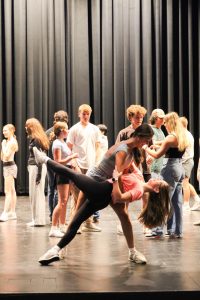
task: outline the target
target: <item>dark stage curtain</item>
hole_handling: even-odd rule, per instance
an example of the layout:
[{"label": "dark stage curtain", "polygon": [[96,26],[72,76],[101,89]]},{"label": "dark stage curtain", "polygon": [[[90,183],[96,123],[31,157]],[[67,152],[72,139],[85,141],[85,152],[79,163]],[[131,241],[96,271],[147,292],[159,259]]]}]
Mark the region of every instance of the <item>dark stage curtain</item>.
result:
[{"label": "dark stage curtain", "polygon": [[[16,133],[20,148],[16,156],[16,160],[18,167],[17,190],[18,194],[28,193],[27,150],[27,142],[24,126],[26,119],[30,117],[37,117],[46,129],[52,125],[54,111],[65,109],[69,114],[71,126],[78,121],[77,112],[78,106],[83,103],[91,104],[93,111],[91,121],[96,124],[105,123],[108,127],[108,136],[110,145],[114,142],[118,131],[128,125],[125,112],[127,107],[132,104],[140,104],[146,107],[148,111],[145,121],[147,121],[153,108],[160,107],[166,112],[175,111],[182,116],[186,116],[189,120],[189,129],[195,137],[195,163],[193,179],[197,188],[196,171],[199,154],[199,102],[200,96],[199,92],[200,18],[200,2],[196,0],[76,0],[1,0],[0,7],[0,133],[4,124],[13,123],[16,127]],[[1,168],[0,191],[3,192],[2,166]]]}]

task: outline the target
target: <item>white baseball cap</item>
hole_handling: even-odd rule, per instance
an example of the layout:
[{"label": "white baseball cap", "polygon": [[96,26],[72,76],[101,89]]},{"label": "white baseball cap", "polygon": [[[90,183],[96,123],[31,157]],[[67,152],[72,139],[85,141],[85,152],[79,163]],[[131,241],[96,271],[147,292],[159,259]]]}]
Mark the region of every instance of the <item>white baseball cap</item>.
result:
[{"label": "white baseball cap", "polygon": [[165,114],[163,110],[161,109],[154,109],[152,112],[151,116],[157,117],[160,118],[164,118],[165,116]]}]

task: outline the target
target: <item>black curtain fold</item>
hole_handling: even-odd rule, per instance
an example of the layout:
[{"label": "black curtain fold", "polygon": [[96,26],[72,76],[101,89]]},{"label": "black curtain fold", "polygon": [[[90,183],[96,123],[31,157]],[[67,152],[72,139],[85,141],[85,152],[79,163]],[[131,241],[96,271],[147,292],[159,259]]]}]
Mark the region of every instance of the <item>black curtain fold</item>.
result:
[{"label": "black curtain fold", "polygon": [[[126,117],[126,108],[132,104],[140,104],[146,107],[148,112],[145,121],[149,118],[152,109],[159,107],[166,112],[174,110],[181,115],[185,115],[189,121],[189,128],[195,139],[195,164],[192,181],[198,189],[196,171],[199,155],[199,120],[200,110],[199,106],[200,94],[199,88],[200,52],[200,4],[198,0],[47,0],[1,0],[0,6],[0,133],[4,124],[13,123],[16,127],[16,133],[19,144],[19,151],[16,156],[16,160],[18,167],[17,190],[18,194],[28,193],[27,152],[27,142],[24,126],[26,119],[30,117],[37,117],[46,129],[52,125],[54,112],[60,109],[66,110],[69,114],[70,126],[78,121],[77,109],[80,104],[87,103],[91,105],[93,109],[91,121],[96,124],[105,123],[108,127],[108,136],[110,145],[114,143],[118,131],[128,125]],[[0,168],[0,192],[3,192],[3,185],[2,168]]]}]

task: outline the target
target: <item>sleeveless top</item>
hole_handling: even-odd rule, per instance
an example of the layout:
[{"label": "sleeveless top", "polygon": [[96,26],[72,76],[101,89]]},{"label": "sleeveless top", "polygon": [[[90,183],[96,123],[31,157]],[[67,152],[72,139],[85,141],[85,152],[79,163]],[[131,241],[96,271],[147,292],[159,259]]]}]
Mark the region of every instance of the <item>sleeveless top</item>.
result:
[{"label": "sleeveless top", "polygon": [[103,159],[101,161],[97,167],[94,167],[88,170],[88,171],[86,174],[91,177],[102,180],[105,180],[111,178],[112,176],[113,171],[115,167],[115,159],[116,155],[119,151],[123,151],[126,153],[128,153],[128,145],[123,143],[116,147],[112,154],[108,157],[104,155]]},{"label": "sleeveless top", "polygon": [[179,151],[178,148],[169,148],[166,153],[165,156],[165,158],[182,158],[183,154],[184,154],[185,150],[183,151]]}]

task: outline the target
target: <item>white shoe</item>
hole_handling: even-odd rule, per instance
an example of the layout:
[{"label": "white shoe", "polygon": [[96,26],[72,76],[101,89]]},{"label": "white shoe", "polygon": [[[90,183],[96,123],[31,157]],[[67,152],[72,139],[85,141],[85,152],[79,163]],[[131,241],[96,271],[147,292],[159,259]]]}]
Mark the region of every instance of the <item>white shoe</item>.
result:
[{"label": "white shoe", "polygon": [[192,207],[189,209],[192,211],[196,211],[200,210],[200,202],[198,201],[196,201]]},{"label": "white shoe", "polygon": [[34,157],[35,155],[35,160],[37,164],[41,164],[46,163],[47,159],[47,155],[43,152],[38,150],[37,147],[33,147]]},{"label": "white shoe", "polygon": [[183,211],[190,211],[191,209],[189,205],[190,204],[183,204]]},{"label": "white shoe", "polygon": [[149,228],[145,227],[143,231],[143,232],[145,235],[153,233],[151,232],[153,231]]},{"label": "white shoe", "polygon": [[43,265],[47,265],[55,261],[58,261],[60,259],[58,250],[53,247],[54,248],[52,248],[45,253],[44,255],[39,258],[38,262],[42,264]]},{"label": "white shoe", "polygon": [[59,252],[59,257],[60,259],[64,259],[67,255],[67,247],[62,248]]},{"label": "white shoe", "polygon": [[53,237],[62,238],[64,235],[65,234],[58,229],[51,229],[49,233],[49,237]]},{"label": "white shoe", "polygon": [[11,220],[16,220],[17,218],[17,216],[15,212],[9,212],[8,215],[8,219]]},{"label": "white shoe", "polygon": [[129,253],[129,260],[135,263],[140,264],[146,264],[147,262],[147,261],[144,255],[138,251],[136,250],[135,249],[134,253]]},{"label": "white shoe", "polygon": [[0,217],[0,222],[4,222],[8,221],[8,213],[4,212],[3,212]]},{"label": "white shoe", "polygon": [[121,224],[118,224],[117,227],[117,234],[120,235],[124,235],[123,230]]},{"label": "white shoe", "polygon": [[198,221],[193,223],[193,225],[197,225],[198,227],[200,224],[200,220]]},{"label": "white shoe", "polygon": [[82,232],[101,232],[102,230],[101,228],[97,226],[93,223],[85,223],[82,227]]},{"label": "white shoe", "polygon": [[34,221],[30,221],[32,222],[27,223],[27,226],[32,227],[36,226],[35,225]]},{"label": "white shoe", "polygon": [[60,231],[65,234],[67,230],[67,226],[65,225],[61,225],[59,228]]}]

